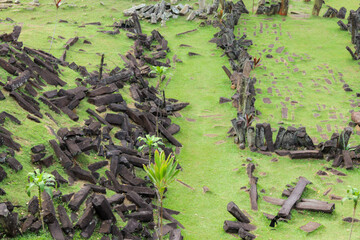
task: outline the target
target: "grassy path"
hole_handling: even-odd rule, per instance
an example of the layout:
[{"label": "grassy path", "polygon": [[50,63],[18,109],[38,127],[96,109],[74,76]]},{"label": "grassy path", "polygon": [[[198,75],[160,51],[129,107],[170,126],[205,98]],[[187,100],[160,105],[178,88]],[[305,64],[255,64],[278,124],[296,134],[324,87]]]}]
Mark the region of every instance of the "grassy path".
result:
[{"label": "grassy path", "polygon": [[[209,229],[216,229],[222,226],[224,212],[220,210],[228,200],[226,195],[236,191],[239,179],[236,172],[230,170],[238,165],[240,155],[235,145],[231,144],[232,139],[226,139],[226,135],[229,125],[229,120],[235,114],[229,103],[225,106],[220,106],[218,102],[221,96],[231,96],[231,91],[229,87],[229,81],[219,66],[227,63],[226,57],[220,58],[222,51],[215,49],[215,45],[207,42],[216,31],[212,26],[200,28],[198,32],[169,40],[171,51],[183,60],[183,64],[177,64],[173,79],[167,89],[167,94],[183,101],[189,101],[191,105],[180,113],[184,116],[173,120],[182,126],[178,139],[186,145],[181,151],[180,160],[185,172],[180,176],[181,180],[192,186],[195,190],[193,191],[179,184],[173,184],[174,188],[166,204],[177,207],[182,213],[179,219],[186,223],[186,239],[204,239],[209,236]],[[182,20],[173,23],[172,29],[188,30],[197,27],[197,23],[190,27],[188,22],[186,29],[181,29]],[[212,239],[223,239],[228,237],[220,231],[211,231]],[[190,51],[202,55],[190,57],[186,54]],[[161,29],[165,36],[169,39],[174,32],[168,33]],[[204,194],[202,188],[206,186],[212,191]],[[192,48],[179,47],[180,44],[190,44]],[[231,158],[227,159],[228,152],[231,152]],[[229,183],[237,183],[229,188]]]}]

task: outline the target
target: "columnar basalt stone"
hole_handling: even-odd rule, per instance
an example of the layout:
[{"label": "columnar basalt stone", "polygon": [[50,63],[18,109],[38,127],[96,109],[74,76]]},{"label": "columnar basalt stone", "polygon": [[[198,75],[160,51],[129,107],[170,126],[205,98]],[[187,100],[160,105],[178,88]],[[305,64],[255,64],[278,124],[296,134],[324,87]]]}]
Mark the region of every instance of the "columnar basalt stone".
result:
[{"label": "columnar basalt stone", "polygon": [[341,30],[348,31],[348,25],[347,25],[341,20],[340,19],[337,23],[340,27]]},{"label": "columnar basalt stone", "polygon": [[232,124],[237,136],[235,141],[239,140],[238,141],[238,143],[243,144],[246,142],[246,123],[244,119],[238,119],[240,120],[234,119],[232,120]]},{"label": "columnar basalt stone", "polygon": [[279,11],[279,15],[286,16],[287,16],[288,12],[289,4],[289,0],[281,0],[280,10]]},{"label": "columnar basalt stone", "polygon": [[345,7],[341,7],[336,16],[336,17],[341,19],[345,19],[346,13],[347,11]]},{"label": "columnar basalt stone", "polygon": [[56,214],[53,202],[49,194],[45,192],[43,192],[42,195],[42,211],[44,222],[50,224],[48,223],[53,223],[56,219]]},{"label": "columnar basalt stone", "polygon": [[308,134],[306,132],[306,128],[304,127],[299,127],[296,132],[296,135],[299,147],[300,146],[302,146],[309,150],[311,150],[315,149],[315,147],[312,140]]},{"label": "columnar basalt stone", "polygon": [[338,10],[336,10],[336,9],[329,6],[328,10],[326,12],[323,16],[323,17],[328,18],[333,18],[337,16],[338,12]]},{"label": "columnar basalt stone", "polygon": [[113,213],[110,205],[104,195],[97,195],[93,198],[92,203],[96,212],[102,220],[111,220],[116,223],[116,219]]},{"label": "columnar basalt stone", "polygon": [[256,95],[254,85],[256,82],[256,78],[248,78],[248,81],[246,82],[245,91],[245,99],[243,107],[243,112],[248,115],[253,114],[255,113],[255,109],[254,104],[255,104],[255,100],[254,96]]},{"label": "columnar basalt stone", "polygon": [[322,144],[321,151],[326,154],[327,153],[334,154],[336,150],[338,145],[339,138],[339,134],[337,133],[333,133],[329,141],[328,139],[323,145]]},{"label": "columnar basalt stone", "polygon": [[24,97],[24,96],[15,91],[12,91],[10,94],[10,96],[12,96],[22,108],[30,113],[31,113],[40,118],[43,118],[43,116],[38,109],[38,107],[31,102],[28,102]]},{"label": "columnar basalt stone", "polygon": [[303,177],[300,177],[300,178],[296,186],[287,200],[285,200],[284,205],[283,203],[282,207],[278,213],[278,216],[286,218],[289,216],[291,210],[299,199],[300,199],[307,185],[311,183],[310,181]]},{"label": "columnar basalt stone", "polygon": [[272,152],[275,150],[273,142],[273,137],[271,136],[273,136],[271,128],[271,125],[268,123],[263,123],[264,133],[267,149]]},{"label": "columnar basalt stone", "polygon": [[253,234],[249,232],[242,228],[239,228],[238,234],[242,240],[243,239],[252,240],[256,238],[257,237]]},{"label": "columnar basalt stone", "polygon": [[305,159],[309,158],[318,159],[323,159],[323,153],[319,150],[300,150],[296,151],[290,151],[289,155],[291,159]]},{"label": "columnar basalt stone", "polygon": [[257,148],[262,148],[264,145],[264,139],[265,137],[263,124],[258,123],[257,125],[256,123],[256,130],[255,143]]},{"label": "columnar basalt stone", "polygon": [[239,221],[245,223],[250,223],[250,221],[248,217],[244,214],[234,202],[229,202],[227,206],[227,211],[231,214]]},{"label": "columnar basalt stone", "polygon": [[352,36],[352,40],[351,38],[353,44],[356,44],[356,37],[358,34],[359,27],[358,22],[360,21],[359,16],[359,14],[360,10],[358,9],[357,11],[351,10],[348,19],[348,23],[350,32]]},{"label": "columnar basalt stone", "polygon": [[57,210],[63,231],[67,234],[71,232],[73,232],[73,225],[69,218],[65,209],[64,206],[60,205],[58,205]]},{"label": "columnar basalt stone", "polygon": [[[265,14],[269,16],[278,14],[281,8],[281,2],[280,2],[273,4],[269,5],[264,2],[261,2],[258,7],[256,13],[256,14],[261,15],[261,14]],[[286,4],[284,4],[284,10],[286,10]]]},{"label": "columnar basalt stone", "polygon": [[347,170],[348,168],[348,170],[353,168],[353,162],[351,158],[350,153],[348,150],[343,150],[342,153],[343,154],[344,166]]},{"label": "columnar basalt stone", "polygon": [[249,163],[247,166],[247,173],[249,178],[250,190],[249,192],[251,205],[252,210],[258,211],[258,207],[257,200],[258,200],[257,185],[258,178],[253,176],[253,171],[255,170],[255,166],[253,163]]},{"label": "columnar basalt stone", "polygon": [[[21,73],[21,70],[16,67],[3,59],[0,59],[0,67],[1,67],[10,74],[15,75],[13,76],[17,76],[20,71]],[[0,50],[1,52],[1,48],[0,46]]]},{"label": "columnar basalt stone", "polygon": [[352,57],[353,60],[359,60],[359,58],[353,51],[350,47],[346,46],[346,50],[349,52]]},{"label": "columnar basalt stone", "polygon": [[286,130],[283,126],[280,126],[278,132],[274,146],[275,149],[280,149],[280,148],[282,145],[282,141],[285,134]]},{"label": "columnar basalt stone", "polygon": [[322,7],[322,5],[324,1],[322,0],[315,0],[314,2],[314,6],[312,11],[312,15],[317,16],[319,16],[319,13]]},{"label": "columnar basalt stone", "polygon": [[[305,199],[303,198],[295,204],[294,208],[298,210],[307,210],[311,211],[327,213],[331,213],[333,212],[335,208],[335,204],[333,203],[329,203],[327,202],[314,199]],[[282,199],[279,199],[267,196],[264,196],[263,199],[267,202],[278,206],[282,206],[284,204],[286,200]]]},{"label": "columnar basalt stone", "polygon": [[78,208],[79,210],[81,204],[84,202],[88,195],[91,189],[89,186],[85,186],[72,196],[72,197],[69,203],[69,208],[74,211],[78,211]]},{"label": "columnar basalt stone", "polygon": [[343,150],[345,150],[347,148],[349,140],[353,131],[351,127],[348,127],[344,129],[341,133],[339,137],[338,147]]},{"label": "columnar basalt stone", "polygon": [[18,215],[17,213],[13,213],[10,211],[5,203],[0,203],[0,224],[2,227],[5,234],[10,237],[14,237],[19,233],[18,222]]},{"label": "columnar basalt stone", "polygon": [[251,150],[252,149],[256,148],[256,143],[255,139],[256,139],[255,135],[255,131],[254,126],[253,128],[252,126],[247,128],[247,138],[248,146]]},{"label": "columnar basalt stone", "polygon": [[282,141],[281,148],[287,150],[294,150],[296,149],[298,145],[297,142],[296,131],[297,129],[293,127],[289,126],[284,135]]},{"label": "columnar basalt stone", "polygon": [[83,230],[86,228],[93,219],[94,211],[93,205],[92,204],[88,204],[84,210],[84,211],[82,215],[76,224],[75,227],[77,227]]},{"label": "columnar basalt stone", "polygon": [[332,167],[338,167],[343,163],[343,159],[344,160],[342,155],[337,155],[334,159],[332,165]]},{"label": "columnar basalt stone", "polygon": [[225,220],[227,221],[224,221],[223,229],[228,233],[238,233],[239,229],[242,228],[246,230],[247,231],[252,231],[256,230],[256,226],[255,226],[251,224],[241,222],[237,221],[231,221]]}]

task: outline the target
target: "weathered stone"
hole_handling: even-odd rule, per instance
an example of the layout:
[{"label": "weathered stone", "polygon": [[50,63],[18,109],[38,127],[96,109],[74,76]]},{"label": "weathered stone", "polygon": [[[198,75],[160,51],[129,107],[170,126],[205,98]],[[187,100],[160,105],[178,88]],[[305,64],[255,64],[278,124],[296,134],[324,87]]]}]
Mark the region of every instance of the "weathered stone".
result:
[{"label": "weathered stone", "polygon": [[352,112],[351,115],[351,120],[355,123],[360,125],[360,112]]},{"label": "weathered stone", "polygon": [[281,148],[287,150],[295,150],[297,147],[296,128],[289,126],[285,133],[284,134],[283,139],[281,144]]},{"label": "weathered stone", "polygon": [[353,131],[352,128],[348,127],[344,129],[341,133],[339,139],[338,147],[343,150],[347,148],[350,137]]},{"label": "weathered stone", "polygon": [[248,147],[251,149],[255,147],[256,147],[256,143],[255,139],[256,139],[255,135],[255,131],[254,127],[248,127],[247,132],[247,137]]},{"label": "weathered stone", "polygon": [[256,124],[256,135],[255,139],[256,147],[259,148],[263,147],[264,145],[264,140],[265,136],[264,133],[264,129],[263,124],[258,124],[260,123]]},{"label": "weathered stone", "polygon": [[306,128],[305,127],[301,127],[297,129],[296,134],[297,140],[299,145],[305,147],[307,149],[311,150],[315,149],[315,147],[312,140],[306,132]]}]

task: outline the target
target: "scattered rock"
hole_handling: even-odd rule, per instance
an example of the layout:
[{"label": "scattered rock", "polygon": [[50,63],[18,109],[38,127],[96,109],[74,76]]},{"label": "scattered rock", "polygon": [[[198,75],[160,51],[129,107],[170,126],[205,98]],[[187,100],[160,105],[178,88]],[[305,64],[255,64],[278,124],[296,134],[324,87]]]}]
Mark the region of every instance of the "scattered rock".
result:
[{"label": "scattered rock", "polygon": [[314,231],[320,227],[321,225],[321,224],[314,222],[310,222],[305,225],[300,227],[300,229],[304,231],[309,233]]},{"label": "scattered rock", "polygon": [[355,218],[349,217],[345,217],[347,218],[343,218],[342,220],[349,223],[355,222],[359,222],[360,220]]}]

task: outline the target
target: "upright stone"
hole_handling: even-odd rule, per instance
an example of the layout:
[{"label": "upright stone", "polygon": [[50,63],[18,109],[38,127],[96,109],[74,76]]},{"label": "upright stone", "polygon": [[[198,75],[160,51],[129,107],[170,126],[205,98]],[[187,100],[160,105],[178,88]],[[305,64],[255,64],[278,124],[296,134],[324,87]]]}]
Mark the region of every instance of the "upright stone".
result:
[{"label": "upright stone", "polygon": [[283,138],[286,131],[286,129],[282,126],[280,126],[279,129],[276,139],[274,147],[276,148],[274,149],[279,149],[281,147]]},{"label": "upright stone", "polygon": [[286,16],[287,16],[289,5],[289,0],[282,0],[281,3],[279,14],[279,15]]},{"label": "upright stone", "polygon": [[260,148],[264,146],[264,137],[265,137],[264,133],[264,129],[263,124],[258,124],[260,123],[256,124],[256,130],[255,143],[257,148]]},{"label": "upright stone", "polygon": [[244,120],[242,119],[236,120],[238,119],[234,119],[231,121],[237,136],[237,139],[240,144],[243,143],[245,143],[245,139],[246,135],[245,136],[246,128],[246,124]]},{"label": "upright stone", "polygon": [[347,11],[345,7],[341,7],[336,16],[337,18],[341,19],[345,19],[345,18]]},{"label": "upright stone", "polygon": [[271,125],[268,123],[264,123],[263,125],[265,138],[267,147],[269,151],[274,152],[275,148],[274,147],[272,136],[273,136],[271,128]]},{"label": "upright stone", "polygon": [[247,138],[248,146],[251,150],[252,149],[256,147],[255,140],[255,131],[254,127],[248,127],[247,132]]},{"label": "upright stone", "polygon": [[284,135],[282,140],[281,147],[282,149],[291,150],[295,150],[297,147],[296,128],[289,126]]},{"label": "upright stone", "polygon": [[339,138],[339,142],[338,147],[343,150],[345,150],[347,148],[350,137],[353,131],[351,127],[348,127],[344,129],[341,133]]},{"label": "upright stone", "polygon": [[302,146],[310,150],[316,149],[315,148],[315,147],[311,138],[310,138],[306,132],[306,128],[304,127],[299,127],[296,133],[297,140],[300,146]]},{"label": "upright stone", "polygon": [[323,1],[324,0],[315,0],[314,6],[313,8],[312,15],[317,16],[319,16],[319,13],[322,7]]}]

